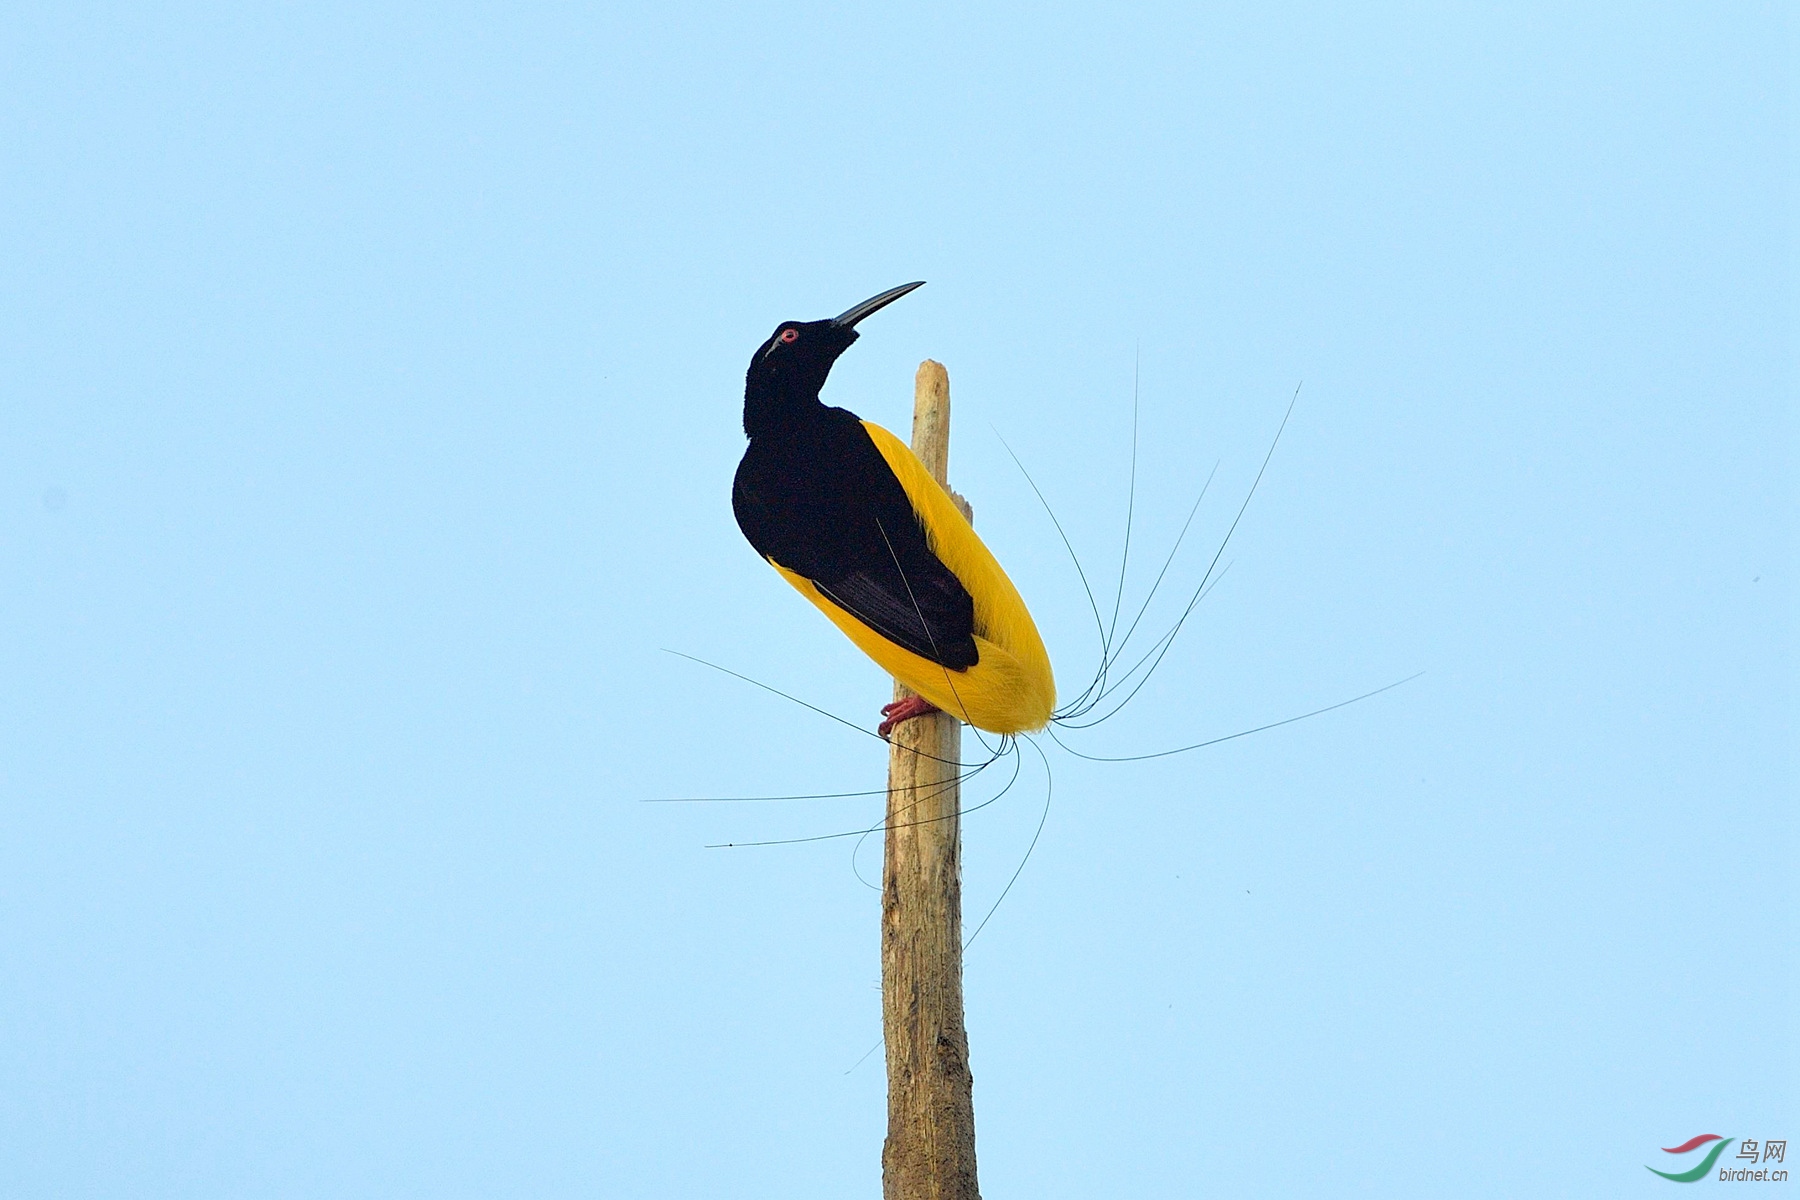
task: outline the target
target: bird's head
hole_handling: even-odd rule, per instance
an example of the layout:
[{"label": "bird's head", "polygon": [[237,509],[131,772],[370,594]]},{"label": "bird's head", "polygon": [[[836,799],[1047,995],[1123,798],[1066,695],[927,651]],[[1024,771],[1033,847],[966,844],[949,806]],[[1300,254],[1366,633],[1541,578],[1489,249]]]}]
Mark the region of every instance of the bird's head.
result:
[{"label": "bird's head", "polygon": [[754,353],[746,376],[746,432],[754,436],[755,410],[784,408],[790,403],[816,401],[836,359],[858,338],[857,322],[924,284],[922,280],[889,289],[855,306],[835,318],[810,322],[784,321]]}]

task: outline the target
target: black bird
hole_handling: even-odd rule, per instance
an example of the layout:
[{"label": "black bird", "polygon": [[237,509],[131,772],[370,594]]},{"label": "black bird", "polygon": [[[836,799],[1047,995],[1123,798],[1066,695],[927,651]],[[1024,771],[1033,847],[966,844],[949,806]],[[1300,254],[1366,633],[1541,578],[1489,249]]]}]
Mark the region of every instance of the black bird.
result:
[{"label": "black bird", "polygon": [[743,428],[751,441],[734,477],[733,504],[739,526],[753,547],[878,663],[923,698],[885,706],[882,735],[900,721],[940,708],[984,729],[1005,734],[1042,728],[1054,708],[1054,681],[1042,640],[1019,593],[946,493],[905,444],[886,430],[821,401],[820,392],[837,357],[857,339],[856,323],[918,287],[920,281],[890,289],[829,320],[783,323],[756,352],[747,371]]}]

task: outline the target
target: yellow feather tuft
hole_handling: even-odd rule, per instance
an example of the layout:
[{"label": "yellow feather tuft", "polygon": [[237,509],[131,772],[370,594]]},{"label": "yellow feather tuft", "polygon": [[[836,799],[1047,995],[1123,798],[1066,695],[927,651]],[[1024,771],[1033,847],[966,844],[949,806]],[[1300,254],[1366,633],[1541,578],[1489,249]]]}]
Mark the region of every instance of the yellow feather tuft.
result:
[{"label": "yellow feather tuft", "polygon": [[974,600],[974,632],[979,658],[975,666],[961,671],[951,670],[915,654],[881,636],[821,594],[811,581],[773,563],[780,574],[837,625],[853,642],[896,679],[942,709],[979,728],[999,734],[1016,734],[1044,728],[1055,706],[1055,687],[1050,661],[1037,628],[1018,591],[951,498],[908,447],[886,429],[865,420],[864,427],[905,490],[926,533],[930,549],[957,576]]}]

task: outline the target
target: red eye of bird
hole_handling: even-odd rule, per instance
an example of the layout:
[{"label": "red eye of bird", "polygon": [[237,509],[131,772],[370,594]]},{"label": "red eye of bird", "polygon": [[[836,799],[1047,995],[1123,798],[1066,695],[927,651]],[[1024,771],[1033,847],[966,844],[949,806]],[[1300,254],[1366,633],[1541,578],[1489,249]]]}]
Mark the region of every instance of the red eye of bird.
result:
[{"label": "red eye of bird", "polygon": [[791,328],[782,331],[778,338],[781,342],[790,344],[798,340],[799,334],[797,330]]}]

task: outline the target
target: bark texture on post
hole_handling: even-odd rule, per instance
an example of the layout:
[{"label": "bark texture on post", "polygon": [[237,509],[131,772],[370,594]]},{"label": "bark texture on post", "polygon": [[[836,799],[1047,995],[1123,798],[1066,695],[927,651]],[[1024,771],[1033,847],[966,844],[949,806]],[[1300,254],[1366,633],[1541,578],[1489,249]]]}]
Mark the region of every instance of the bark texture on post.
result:
[{"label": "bark texture on post", "polygon": [[[906,721],[893,732],[890,755],[883,885],[881,952],[884,1032],[888,1083],[888,1131],[883,1152],[883,1200],[978,1200],[972,1092],[962,994],[959,792],[956,763],[960,761],[960,722],[942,712]],[[949,391],[944,366],[927,359],[916,372],[912,448],[936,479],[947,486]],[[895,700],[911,696],[910,690],[896,683]]]}]

